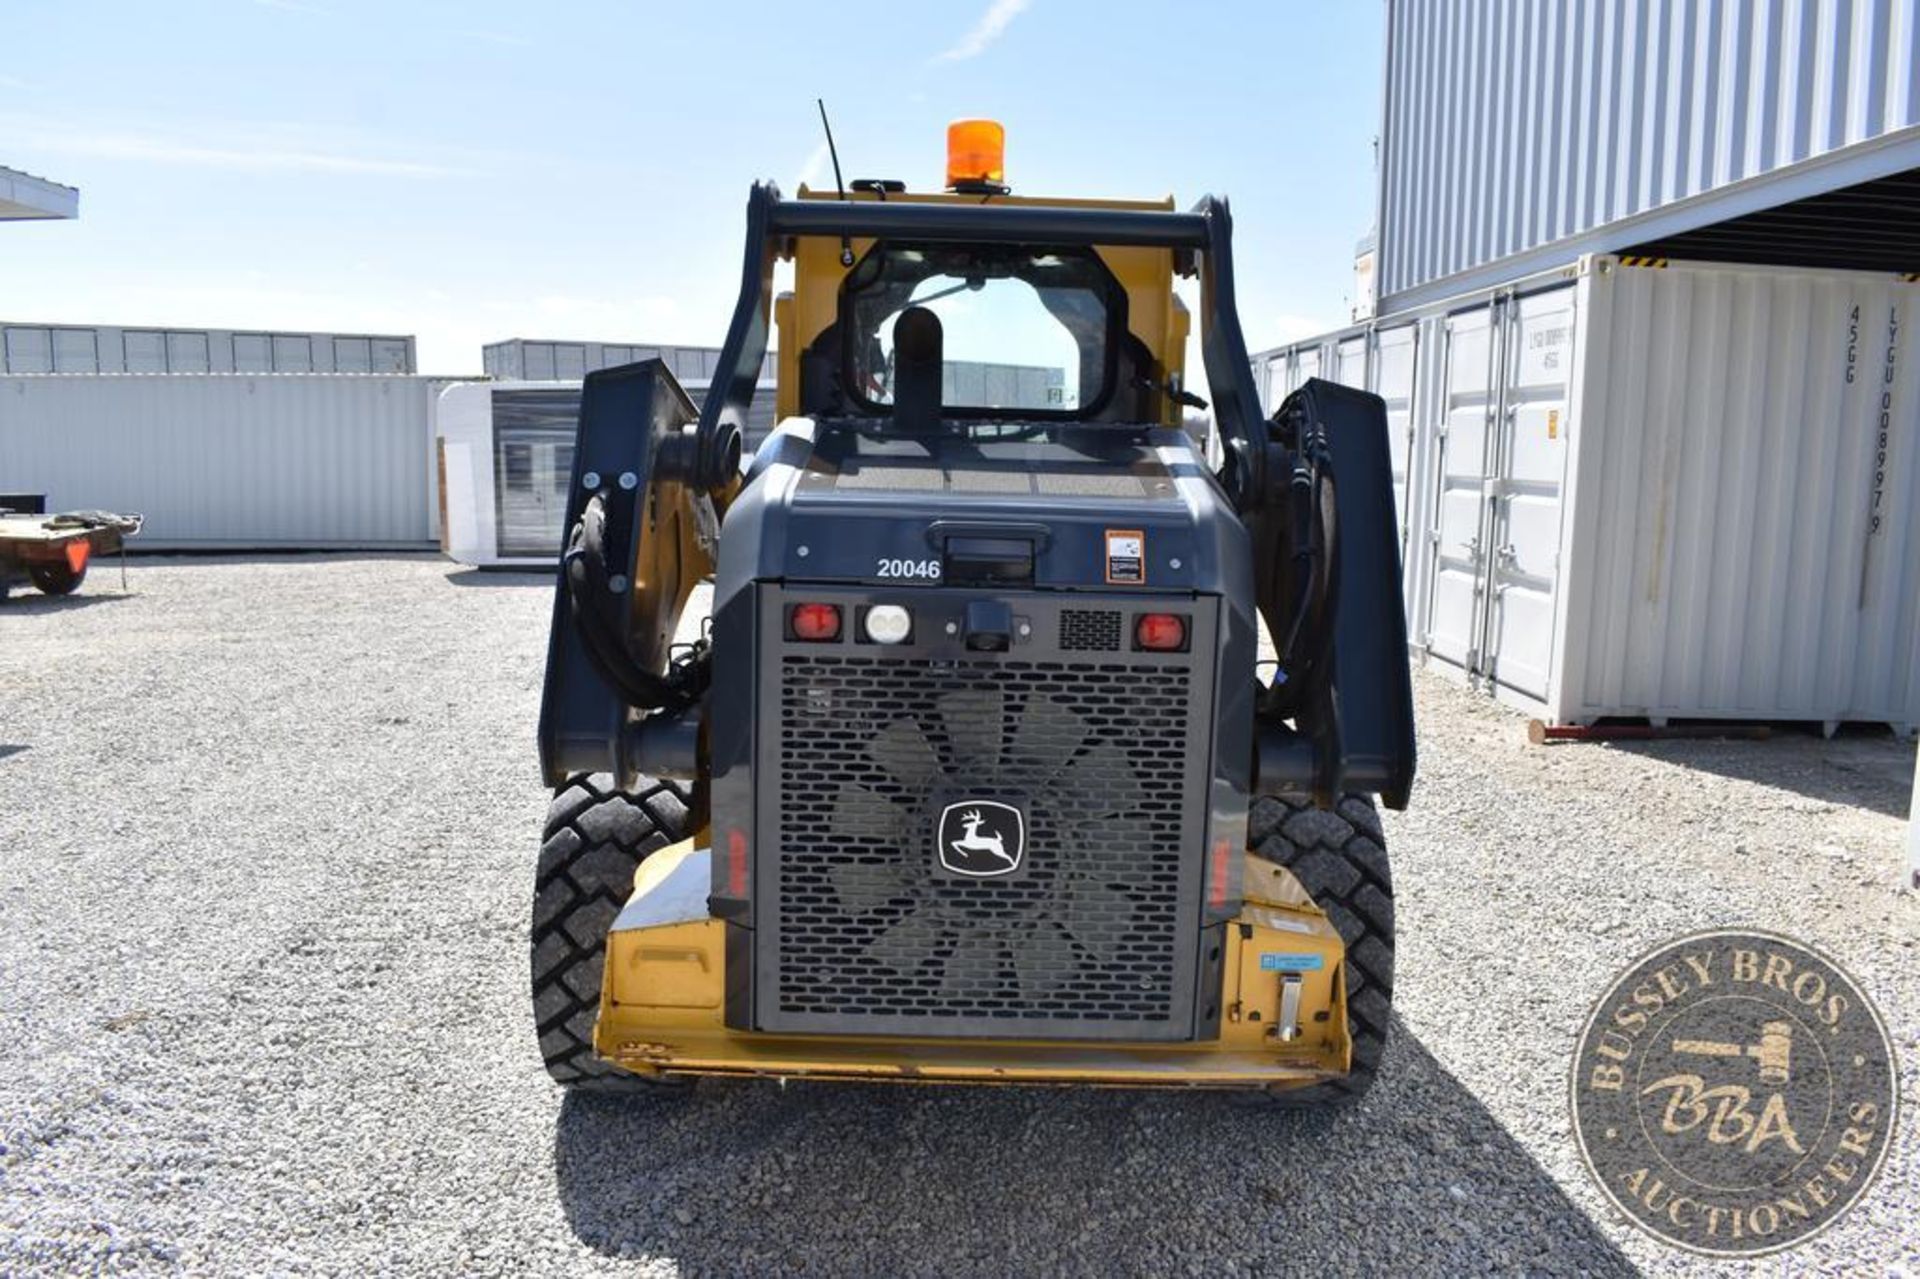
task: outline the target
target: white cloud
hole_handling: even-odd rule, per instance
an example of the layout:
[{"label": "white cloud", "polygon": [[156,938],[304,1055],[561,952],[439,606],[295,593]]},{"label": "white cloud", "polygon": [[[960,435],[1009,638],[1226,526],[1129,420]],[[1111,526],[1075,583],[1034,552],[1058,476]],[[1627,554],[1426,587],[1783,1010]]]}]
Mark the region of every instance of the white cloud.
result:
[{"label": "white cloud", "polygon": [[0,73],[0,90],[24,91],[31,90],[34,86],[26,80],[16,76]]},{"label": "white cloud", "polygon": [[221,145],[204,145],[149,134],[75,131],[38,134],[33,141],[38,149],[61,154],[244,171],[422,178],[474,176],[471,170],[411,160],[392,159],[338,150],[284,145],[267,138],[234,140]]},{"label": "white cloud", "polygon": [[976,57],[997,41],[1017,15],[1029,7],[1031,0],[991,0],[989,6],[976,23],[957,43],[935,56],[933,62],[961,61]]}]

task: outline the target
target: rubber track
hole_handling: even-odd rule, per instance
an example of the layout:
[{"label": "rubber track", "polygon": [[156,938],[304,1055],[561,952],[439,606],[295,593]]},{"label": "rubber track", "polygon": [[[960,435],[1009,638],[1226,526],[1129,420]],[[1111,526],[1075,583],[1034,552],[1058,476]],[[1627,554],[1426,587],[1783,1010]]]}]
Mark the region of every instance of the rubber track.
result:
[{"label": "rubber track", "polygon": [[1370,797],[1347,793],[1331,811],[1265,797],[1256,800],[1249,813],[1249,842],[1255,854],[1288,868],[1335,925],[1345,943],[1349,1031],[1352,1042],[1352,1069],[1343,1079],[1308,1088],[1275,1091],[1273,1100],[1288,1105],[1345,1105],[1358,1100],[1373,1083],[1388,1040],[1394,969],[1394,914],[1390,868],[1380,818]]},{"label": "rubber track", "polygon": [[641,777],[636,792],[620,792],[608,775],[575,776],[556,792],[549,809],[536,876],[530,938],[533,1009],[540,1050],[552,1078],[568,1087],[616,1089],[650,1082],[611,1066],[593,1054],[592,1036],[598,1011],[607,931],[632,889],[634,874],[647,855],[685,837],[688,821],[688,790],[676,783]]}]

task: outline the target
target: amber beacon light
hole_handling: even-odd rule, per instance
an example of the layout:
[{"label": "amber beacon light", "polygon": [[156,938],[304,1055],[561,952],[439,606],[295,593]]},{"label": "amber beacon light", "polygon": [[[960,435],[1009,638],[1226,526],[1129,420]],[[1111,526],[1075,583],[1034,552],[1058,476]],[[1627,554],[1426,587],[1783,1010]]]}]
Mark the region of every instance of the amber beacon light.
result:
[{"label": "amber beacon light", "polygon": [[1003,193],[1007,191],[1004,166],[1005,129],[999,122],[982,119],[952,121],[948,128],[947,185],[949,190],[964,193]]}]

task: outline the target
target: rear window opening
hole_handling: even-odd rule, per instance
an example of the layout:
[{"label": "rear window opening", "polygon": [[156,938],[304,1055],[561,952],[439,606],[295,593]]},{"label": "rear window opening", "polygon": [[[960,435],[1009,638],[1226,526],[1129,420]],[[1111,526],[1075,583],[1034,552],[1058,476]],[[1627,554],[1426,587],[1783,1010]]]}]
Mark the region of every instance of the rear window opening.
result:
[{"label": "rear window opening", "polygon": [[895,403],[895,326],[910,307],[931,312],[940,322],[943,344],[942,409],[962,415],[1081,418],[1098,411],[1113,396],[1117,346],[1124,321],[1124,293],[1102,263],[1089,252],[1024,248],[985,252],[978,246],[950,249],[882,244],[876,247],[848,274],[841,301],[846,387],[854,401],[869,412],[884,412]]}]

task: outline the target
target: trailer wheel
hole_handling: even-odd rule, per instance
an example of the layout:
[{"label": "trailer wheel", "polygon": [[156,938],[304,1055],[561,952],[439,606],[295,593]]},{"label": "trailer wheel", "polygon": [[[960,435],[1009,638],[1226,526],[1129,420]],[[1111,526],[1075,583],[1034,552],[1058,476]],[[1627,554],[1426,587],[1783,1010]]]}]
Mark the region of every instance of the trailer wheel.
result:
[{"label": "trailer wheel", "polygon": [[631,891],[635,873],[646,857],[689,834],[688,792],[680,784],[642,777],[633,791],[620,791],[608,775],[581,775],[559,788],[549,808],[535,882],[531,935],[532,1002],[539,1047],[547,1069],[556,1081],[570,1088],[611,1091],[684,1087],[683,1083],[651,1080],[618,1069],[595,1055],[591,1039],[599,1009],[606,933]]},{"label": "trailer wheel", "polygon": [[1381,1062],[1388,1036],[1394,965],[1394,914],[1390,868],[1381,823],[1373,801],[1365,795],[1346,794],[1331,811],[1262,796],[1250,810],[1249,841],[1254,854],[1288,868],[1336,926],[1346,947],[1345,974],[1349,1032],[1352,1044],[1351,1070],[1345,1078],[1312,1087],[1275,1090],[1269,1094],[1275,1102],[1290,1106],[1348,1105],[1358,1100],[1372,1084]]},{"label": "trailer wheel", "polygon": [[30,565],[29,572],[32,582],[39,591],[50,596],[63,596],[73,593],[83,582],[87,571],[85,566],[76,571],[61,563]]}]

